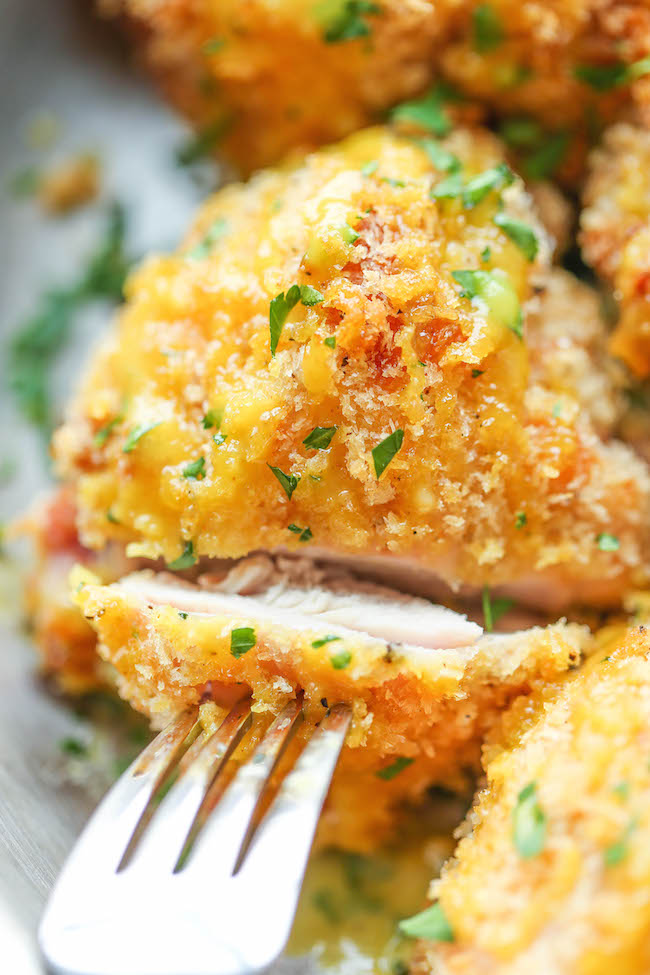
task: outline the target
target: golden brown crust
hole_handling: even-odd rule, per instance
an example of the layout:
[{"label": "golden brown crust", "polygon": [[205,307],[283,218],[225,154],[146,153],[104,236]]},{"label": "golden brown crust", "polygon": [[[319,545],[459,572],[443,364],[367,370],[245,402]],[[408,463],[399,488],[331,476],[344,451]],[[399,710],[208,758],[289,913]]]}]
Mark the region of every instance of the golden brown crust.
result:
[{"label": "golden brown crust", "polygon": [[[455,858],[432,887],[455,934],[454,943],[423,946],[416,971],[457,975],[481,972],[503,975],[588,973],[592,975],[638,975],[650,966],[650,909],[647,896],[650,868],[648,851],[650,780],[648,749],[650,742],[650,640],[643,626],[621,634],[620,626],[600,635],[601,649],[580,672],[535,690],[530,698],[519,698],[504,716],[483,756],[488,780],[467,822],[468,835],[460,841]],[[513,841],[514,818],[521,791],[532,782],[546,822],[541,851],[524,859]]]}]

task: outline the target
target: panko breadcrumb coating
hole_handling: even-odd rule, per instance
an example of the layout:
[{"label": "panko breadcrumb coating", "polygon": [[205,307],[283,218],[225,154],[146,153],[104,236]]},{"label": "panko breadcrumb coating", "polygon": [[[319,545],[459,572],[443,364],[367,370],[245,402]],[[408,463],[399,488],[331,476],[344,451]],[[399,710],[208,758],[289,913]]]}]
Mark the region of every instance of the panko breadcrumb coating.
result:
[{"label": "panko breadcrumb coating", "polygon": [[519,698],[505,715],[483,756],[488,781],[468,819],[466,835],[432,892],[451,928],[451,941],[423,946],[414,971],[439,975],[578,975],[642,975],[650,969],[650,638],[642,625],[621,636],[620,626],[601,636],[602,648],[581,671]]},{"label": "panko breadcrumb coating", "polygon": [[[254,712],[269,719],[302,689],[307,725],[319,722],[329,704],[346,701],[353,707],[353,722],[334,783],[320,839],[354,849],[371,847],[387,835],[398,805],[419,800],[434,781],[458,787],[477,762],[481,739],[511,699],[542,680],[551,680],[576,663],[591,639],[585,627],[561,624],[512,634],[480,636],[472,645],[439,650],[396,643],[335,622],[323,607],[323,595],[309,586],[297,601],[281,586],[263,603],[264,594],[232,596],[234,573],[221,580],[221,589],[192,586],[145,572],[105,587],[82,569],[74,575],[75,600],[98,634],[100,655],[115,668],[119,693],[159,727],[184,707],[208,698],[215,704],[229,706],[236,698],[251,692]],[[406,602],[403,625],[419,604]],[[334,607],[343,594],[333,593]],[[241,633],[249,637],[242,649]]]},{"label": "panko breadcrumb coating", "polygon": [[620,304],[620,317],[612,342],[612,352],[621,357],[638,377],[650,375],[650,129],[620,123],[608,130],[602,146],[594,151],[591,161],[591,172],[584,191],[584,210],[581,216],[581,239],[585,260],[609,281]]},{"label": "panko breadcrumb coating", "polygon": [[249,185],[228,187],[207,203],[178,255],[149,260],[129,282],[127,308],[91,367],[82,391],[54,442],[59,470],[75,483],[82,543],[95,549],[113,540],[126,544],[128,555],[165,559],[172,569],[187,567],[200,557],[240,557],[255,549],[287,549],[416,566],[455,589],[500,585],[532,604],[560,607],[573,600],[609,605],[647,576],[650,533],[650,480],[646,466],[627,446],[600,440],[578,391],[559,394],[554,384],[531,383],[527,317],[535,312],[547,272],[548,243],[523,188],[501,161],[499,143],[482,131],[457,130],[443,143],[402,138],[374,128],[278,171],[261,173]]},{"label": "panko breadcrumb coating", "polygon": [[219,149],[245,173],[275,162],[294,147],[311,148],[336,140],[378,118],[389,106],[422,90],[433,77],[437,50],[447,31],[452,16],[463,0],[383,0],[377,3],[335,0],[218,0],[99,0],[99,9],[108,15],[121,14],[134,26],[137,49],[171,101],[198,126],[200,144],[208,151]]}]

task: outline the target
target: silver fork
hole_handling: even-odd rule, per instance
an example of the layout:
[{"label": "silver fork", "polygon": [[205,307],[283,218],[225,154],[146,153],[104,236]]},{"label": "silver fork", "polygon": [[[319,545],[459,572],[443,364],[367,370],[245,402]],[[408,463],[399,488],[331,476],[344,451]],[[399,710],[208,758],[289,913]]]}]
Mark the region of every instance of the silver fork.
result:
[{"label": "silver fork", "polygon": [[[222,784],[230,756],[251,726],[250,702],[236,704],[213,735],[202,734],[196,709],[183,713],[144,750],[108,793],[89,822],[64,867],[47,906],[39,931],[40,948],[51,970],[62,975],[241,975],[263,969],[279,956],[288,938],[315,830],[352,715],[348,705],[336,705],[325,715],[282,783],[266,814],[261,816],[270,778],[302,716],[302,702],[294,699],[274,721],[249,761],[242,765],[227,786]],[[158,794],[184,754],[187,766],[157,807]]]}]

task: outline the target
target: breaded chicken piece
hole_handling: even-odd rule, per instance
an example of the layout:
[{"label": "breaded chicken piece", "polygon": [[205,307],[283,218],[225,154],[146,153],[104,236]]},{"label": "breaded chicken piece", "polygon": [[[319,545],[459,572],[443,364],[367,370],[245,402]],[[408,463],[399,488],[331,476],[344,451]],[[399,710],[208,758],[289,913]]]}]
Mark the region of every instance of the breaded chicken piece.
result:
[{"label": "breaded chicken piece", "polygon": [[650,129],[622,123],[609,129],[600,148],[594,151],[591,160],[591,172],[584,191],[584,209],[581,216],[581,240],[585,260],[611,283],[620,305],[620,318],[612,340],[612,352],[622,358],[638,377],[650,375]]},{"label": "breaded chicken piece", "polygon": [[601,650],[579,671],[516,700],[483,754],[488,781],[469,817],[466,835],[431,893],[438,900],[437,919],[446,918],[446,943],[422,945],[414,971],[439,975],[614,975],[643,975],[650,970],[650,668],[650,638],[642,625],[623,634],[619,626],[601,637]]},{"label": "breaded chicken piece", "polygon": [[246,561],[219,578],[201,579],[198,585],[185,584],[168,574],[136,573],[110,586],[101,585],[82,568],[73,575],[74,598],[98,634],[100,655],[114,667],[120,694],[159,727],[184,707],[209,699],[212,706],[226,706],[250,692],[259,721],[268,720],[302,689],[307,725],[318,723],[329,705],[344,701],[353,707],[353,722],[332,791],[320,839],[354,849],[373,847],[394,824],[398,806],[419,800],[434,781],[461,788],[470,769],[476,768],[481,739],[513,697],[575,665],[591,639],[585,627],[563,624],[506,635],[481,635],[480,628],[448,610],[341,578],[328,581],[299,563],[291,567],[263,556]]},{"label": "breaded chicken piece", "polygon": [[124,16],[135,28],[136,48],[170,100],[198,126],[200,143],[208,151],[217,147],[244,172],[277,162],[290,148],[314,148],[342,137],[378,118],[390,106],[421,91],[433,78],[436,53],[462,0],[382,0],[378,3],[350,0],[235,0],[99,0],[100,11]]},{"label": "breaded chicken piece", "polygon": [[133,557],[164,558],[174,571],[204,558],[238,558],[256,549],[286,549],[401,573],[410,567],[421,588],[430,582],[473,594],[485,585],[500,586],[532,605],[559,607],[576,600],[608,606],[647,575],[650,537],[650,480],[646,465],[621,443],[601,441],[577,390],[558,397],[555,384],[531,383],[527,323],[547,276],[549,246],[522,187],[501,161],[499,145],[486,132],[457,130],[442,144],[397,137],[375,128],[290,166],[220,192],[204,207],[180,254],[147,261],[128,285],[129,301],[115,331],[94,361],[67,422],[54,439],[59,471],[76,485],[81,540],[92,549],[118,540]]},{"label": "breaded chicken piece", "polygon": [[[459,92],[518,122],[522,115],[542,123],[554,133],[542,136],[530,162],[530,178],[552,175],[557,168],[571,182],[580,172],[595,129],[613,120],[632,93],[650,116],[650,85],[644,60],[650,53],[650,6],[646,0],[559,0],[519,3],[514,0],[316,0],[312,3],[287,0],[97,0],[101,12],[121,16],[133,27],[136,49],[171,101],[198,126],[199,136],[192,152],[218,150],[245,172],[277,162],[290,148],[316,148],[380,118],[385,111],[402,100],[420,95],[441,76],[454,83]],[[439,135],[442,131],[440,91],[434,87],[426,94],[419,112]]]}]

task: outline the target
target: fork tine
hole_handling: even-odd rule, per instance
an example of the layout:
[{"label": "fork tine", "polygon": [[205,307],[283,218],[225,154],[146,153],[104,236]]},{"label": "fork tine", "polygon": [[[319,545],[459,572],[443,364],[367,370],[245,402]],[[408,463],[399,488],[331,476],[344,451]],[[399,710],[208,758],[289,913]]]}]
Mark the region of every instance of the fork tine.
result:
[{"label": "fork tine", "polygon": [[138,849],[131,860],[133,867],[141,871],[149,869],[155,874],[171,872],[177,864],[207,792],[225,767],[232,753],[251,724],[250,699],[244,699],[235,704],[216,731],[210,736],[186,770],[161,803],[157,814],[155,827],[145,833]]},{"label": "fork tine", "polygon": [[[240,768],[224,794],[201,828],[190,856],[190,861],[196,857],[209,864],[211,871],[228,874],[233,871],[246,848],[254,827],[254,819],[266,786],[302,717],[302,697],[289,702],[268,729],[251,759]],[[209,807],[211,797],[208,793],[205,805]],[[203,809],[196,818],[200,821]]]}]

